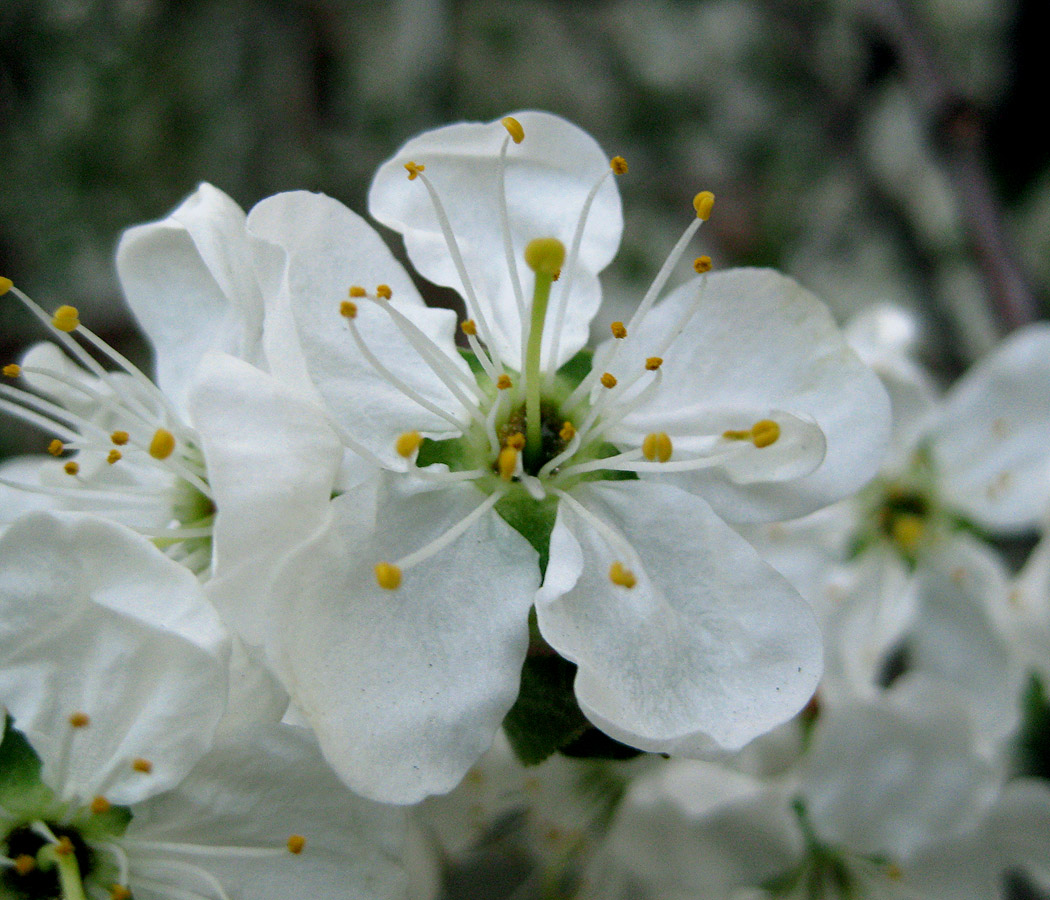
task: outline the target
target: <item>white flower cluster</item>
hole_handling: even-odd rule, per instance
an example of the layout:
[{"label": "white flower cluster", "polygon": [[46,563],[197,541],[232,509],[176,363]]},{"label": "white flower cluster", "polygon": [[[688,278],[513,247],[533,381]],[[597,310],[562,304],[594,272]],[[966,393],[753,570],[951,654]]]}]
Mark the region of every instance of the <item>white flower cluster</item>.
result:
[{"label": "white flower cluster", "polygon": [[522,814],[548,897],[994,897],[1008,868],[1048,881],[1050,792],[1042,782],[1010,779],[1027,678],[1050,678],[1050,552],[1040,549],[1015,583],[983,536],[1037,528],[1050,500],[1050,328],[1019,333],[940,401],[908,354],[907,322],[887,313],[839,331],[820,300],[768,269],[714,271],[702,255],[685,283],[664,291],[715,201],[697,193],[684,233],[630,318],[593,350],[586,339],[623,226],[616,180],[628,166],[560,117],[524,111],[489,124],[457,124],[416,136],[377,172],[368,199],[373,218],[400,233],[418,275],[459,292],[467,317],[424,305],[413,281],[369,224],[333,199],[300,191],[270,197],[245,214],[223,193],[205,184],[164,220],[127,231],[116,256],[125,295],[157,355],[152,379],[85,328],[73,306],[46,312],[5,278],[0,290],[38,315],[53,337],[3,369],[0,410],[48,431],[51,454],[0,467],[0,701],[9,715],[0,754],[0,898],[144,898],[429,897],[439,890],[438,862],[456,863],[508,814]]}]

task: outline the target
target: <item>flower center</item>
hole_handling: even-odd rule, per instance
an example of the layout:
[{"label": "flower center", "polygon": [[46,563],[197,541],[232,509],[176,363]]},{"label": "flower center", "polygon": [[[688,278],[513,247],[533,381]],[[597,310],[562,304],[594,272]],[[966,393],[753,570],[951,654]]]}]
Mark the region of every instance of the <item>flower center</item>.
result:
[{"label": "flower center", "polygon": [[[49,821],[15,827],[4,840],[4,853],[13,863],[3,870],[0,881],[14,897],[26,900],[46,900],[65,895],[62,875],[63,869],[71,873],[75,871],[81,879],[85,879],[96,870],[96,855],[74,828]],[[56,842],[40,833],[45,829],[56,838]]]}]

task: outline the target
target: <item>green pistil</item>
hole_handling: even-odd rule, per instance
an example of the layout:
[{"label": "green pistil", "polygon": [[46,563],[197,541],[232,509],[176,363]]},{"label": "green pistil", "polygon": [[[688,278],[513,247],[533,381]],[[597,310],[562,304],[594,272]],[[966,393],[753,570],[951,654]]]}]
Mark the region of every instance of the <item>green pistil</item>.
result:
[{"label": "green pistil", "polygon": [[541,416],[540,371],[543,331],[552,283],[559,274],[565,258],[565,248],[561,241],[554,238],[543,238],[530,241],[525,250],[525,261],[535,274],[535,282],[524,370],[525,386],[526,464],[536,458],[542,451],[542,420]]},{"label": "green pistil", "polygon": [[51,843],[41,848],[37,855],[37,862],[41,869],[46,871],[53,867],[57,869],[63,900],[86,900],[80,871],[76,856],[71,845],[55,844]]}]

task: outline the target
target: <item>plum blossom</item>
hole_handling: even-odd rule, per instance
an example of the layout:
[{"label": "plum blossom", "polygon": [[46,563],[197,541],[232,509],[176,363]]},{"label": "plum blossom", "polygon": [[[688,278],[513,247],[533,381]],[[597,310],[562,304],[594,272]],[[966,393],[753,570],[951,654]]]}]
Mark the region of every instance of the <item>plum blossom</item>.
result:
[{"label": "plum blossom", "polygon": [[533,645],[576,664],[575,697],[588,719],[614,738],[640,748],[691,754],[738,747],[793,715],[808,699],[820,674],[820,640],[809,608],[727,523],[799,516],[855,491],[875,472],[888,432],[888,403],[880,384],[847,346],[824,306],[798,284],[771,271],[748,269],[709,274],[710,259],[696,258],[696,276],[656,301],[715,201],[706,191],[695,197],[692,220],[631,318],[592,354],[582,349],[601,296],[598,275],[617,250],[623,223],[615,180],[628,166],[605,155],[589,135],[554,115],[527,111],[496,122],[456,124],[415,137],[378,170],[368,198],[373,217],[403,234],[409,257],[423,277],[458,290],[469,316],[459,326],[470,353],[457,349],[455,313],[425,307],[411,279],[367,222],[327,196],[295,192],[264,199],[247,218],[267,313],[268,374],[223,354],[209,357],[191,404],[219,507],[215,544],[237,549],[241,568],[260,571],[283,538],[286,558],[266,593],[231,590],[220,600],[226,617],[251,640],[265,644],[277,672],[338,773],[357,791],[403,803],[452,788],[488,746],[515,697],[530,641],[529,608],[535,607]]},{"label": "plum blossom", "polygon": [[279,724],[245,723],[238,711],[224,720],[228,693],[228,638],[192,573],[122,527],[81,513],[33,513],[13,523],[0,540],[0,701],[11,716],[0,751],[0,873],[5,897],[83,899],[88,896],[225,900],[231,897],[279,898],[301,891],[310,896],[403,897],[404,877],[399,862],[403,825],[399,812],[355,797],[338,782],[323,761],[309,732]]}]

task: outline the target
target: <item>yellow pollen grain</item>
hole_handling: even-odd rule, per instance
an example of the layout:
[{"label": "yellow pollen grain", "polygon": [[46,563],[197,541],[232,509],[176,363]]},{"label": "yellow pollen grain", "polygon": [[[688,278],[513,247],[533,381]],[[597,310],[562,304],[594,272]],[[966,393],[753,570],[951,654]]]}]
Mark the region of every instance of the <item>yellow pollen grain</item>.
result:
[{"label": "yellow pollen grain", "polygon": [[359,285],[352,285],[348,291],[348,297],[358,299],[366,297],[367,295],[365,288]]},{"label": "yellow pollen grain", "polygon": [[67,835],[62,835],[54,846],[56,855],[67,856],[74,853],[75,849],[71,839]]},{"label": "yellow pollen grain", "polygon": [[614,174],[619,175],[627,174],[628,170],[628,164],[624,157],[620,156],[615,156],[610,161],[610,166]]},{"label": "yellow pollen grain", "polygon": [[0,276],[0,296],[6,294],[13,286],[13,281],[8,278]]},{"label": "yellow pollen grain", "polygon": [[122,458],[122,454],[120,450],[114,448],[110,450],[107,456],[107,461],[110,465],[114,464]]},{"label": "yellow pollen grain", "polygon": [[52,324],[57,330],[68,333],[74,331],[79,325],[79,314],[77,309],[73,306],[63,305],[57,309],[52,320]]},{"label": "yellow pollen grain", "polygon": [[566,420],[563,424],[559,432],[559,436],[563,442],[567,443],[572,440],[576,433],[576,429],[571,421]]},{"label": "yellow pollen grain", "polygon": [[90,808],[93,814],[103,814],[107,812],[111,809],[111,804],[104,796],[98,795],[91,800]]},{"label": "yellow pollen grain", "polygon": [[421,445],[423,439],[421,435],[418,431],[410,431],[402,434],[398,437],[395,446],[396,452],[401,456],[405,458],[411,457]]},{"label": "yellow pollen grain", "polygon": [[670,437],[664,432],[649,433],[645,438],[642,445],[643,455],[650,461],[666,462],[672,457],[673,447]]},{"label": "yellow pollen grain", "polygon": [[175,446],[175,437],[171,432],[163,428],[158,428],[151,439],[148,452],[154,458],[160,460],[166,459],[173,453]]},{"label": "yellow pollen grain", "polygon": [[663,358],[654,356],[646,359],[645,365],[645,369],[649,371],[656,371],[662,366]]},{"label": "yellow pollen grain", "polygon": [[519,451],[511,446],[506,446],[501,449],[497,459],[497,469],[501,479],[507,482],[512,480],[516,471],[519,455]]},{"label": "yellow pollen grain", "polygon": [[712,262],[709,256],[704,255],[696,258],[693,264],[694,270],[699,274],[703,274],[711,270],[712,266]]},{"label": "yellow pollen grain", "polygon": [[356,318],[358,312],[358,308],[357,304],[350,300],[345,300],[340,303],[339,311],[341,316],[345,318],[352,319]]},{"label": "yellow pollen grain", "polygon": [[110,438],[111,442],[116,445],[122,446],[128,443],[130,436],[127,431],[117,430],[111,433]]},{"label": "yellow pollen grain", "polygon": [[49,454],[58,457],[64,452],[64,444],[57,437],[50,442],[47,449]]},{"label": "yellow pollen grain", "polygon": [[693,197],[693,204],[697,217],[705,221],[710,217],[712,210],[715,198],[714,194],[709,191],[702,191]]},{"label": "yellow pollen grain", "polygon": [[610,389],[614,388],[618,382],[616,378],[611,373],[605,372],[600,379],[602,385],[607,388]]},{"label": "yellow pollen grain", "polygon": [[505,445],[520,452],[524,449],[526,442],[526,436],[518,431],[508,436],[505,442]]},{"label": "yellow pollen grain", "polygon": [[71,476],[74,476],[78,474],[80,469],[79,464],[75,461],[70,460],[63,466],[65,473]]},{"label": "yellow pollen grain", "polygon": [[500,120],[502,124],[510,135],[515,144],[520,144],[524,138],[524,131],[522,126],[516,118],[508,116]]},{"label": "yellow pollen grain", "polygon": [[375,566],[375,574],[378,585],[387,590],[395,590],[400,586],[402,574],[399,567],[391,563],[381,562]]},{"label": "yellow pollen grain", "polygon": [[504,373],[499,376],[496,383],[497,390],[506,390],[512,387],[512,381],[508,375]]},{"label": "yellow pollen grain", "polygon": [[152,772],[153,766],[152,762],[143,758],[135,758],[131,764],[132,769],[136,772],[143,774],[149,774]]},{"label": "yellow pollen grain", "polygon": [[126,886],[118,884],[112,884],[109,889],[111,900],[130,900],[132,895],[130,890]]},{"label": "yellow pollen grain", "polygon": [[9,364],[4,366],[2,372],[5,377],[16,378],[20,376],[21,372],[21,367],[17,364]]},{"label": "yellow pollen grain", "polygon": [[611,323],[610,328],[615,339],[624,339],[627,335],[627,330],[622,321],[616,321]]},{"label": "yellow pollen grain", "polygon": [[777,441],[781,433],[781,428],[775,421],[766,419],[755,423],[751,430],[751,440],[757,448],[763,448],[771,445]]},{"label": "yellow pollen grain", "polygon": [[408,178],[410,181],[415,180],[417,176],[425,170],[425,166],[411,161],[403,165],[408,174]]},{"label": "yellow pollen grain", "polygon": [[297,834],[293,834],[287,839],[286,846],[290,853],[298,855],[303,851],[306,841],[304,836]]},{"label": "yellow pollen grain", "polygon": [[74,728],[82,728],[87,727],[90,723],[90,717],[85,713],[78,711],[70,714],[68,721],[70,726]]},{"label": "yellow pollen grain", "polygon": [[23,876],[28,875],[36,869],[37,865],[35,858],[28,854],[19,854],[13,861],[15,870],[18,875]]},{"label": "yellow pollen grain", "polygon": [[460,326],[461,330],[465,335],[474,336],[477,334],[477,327],[475,321],[472,319],[465,319]]},{"label": "yellow pollen grain", "polygon": [[381,284],[376,287],[376,296],[384,300],[390,300],[392,297],[392,290],[389,285]]},{"label": "yellow pollen grain", "polygon": [[615,585],[630,589],[634,587],[637,583],[636,577],[632,571],[624,566],[621,562],[615,560],[610,567],[609,572],[609,579]]}]

